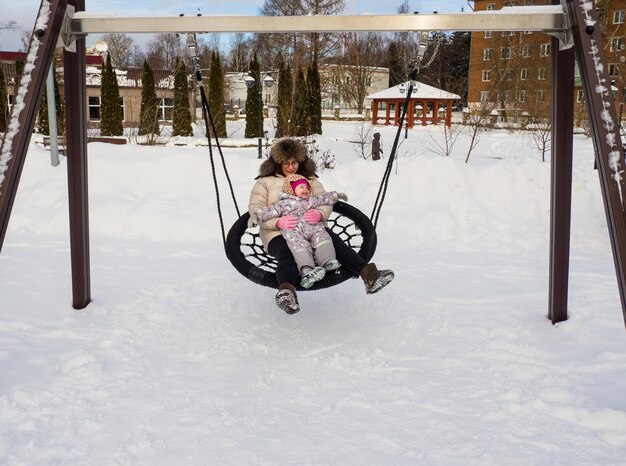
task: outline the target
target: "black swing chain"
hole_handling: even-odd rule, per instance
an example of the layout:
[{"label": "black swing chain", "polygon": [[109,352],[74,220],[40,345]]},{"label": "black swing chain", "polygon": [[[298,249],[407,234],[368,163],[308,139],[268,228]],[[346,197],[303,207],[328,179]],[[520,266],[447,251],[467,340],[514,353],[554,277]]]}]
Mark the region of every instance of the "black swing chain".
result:
[{"label": "black swing chain", "polygon": [[[379,188],[370,219],[376,229],[382,207],[386,194],[390,177],[392,171],[393,163],[397,156],[397,150],[403,126],[413,89],[416,84],[417,76],[419,72],[422,60],[428,46],[428,32],[420,32],[417,54],[411,65],[412,70],[406,96],[394,141],[382,180]],[[429,66],[438,50],[435,50],[433,56],[426,66]]]},{"label": "black swing chain", "polygon": [[203,117],[208,143],[210,161],[216,196],[216,202],[224,246],[226,247],[226,236],[220,200],[219,184],[218,184],[211,140],[211,133],[209,129],[209,123],[214,136],[216,146],[220,155],[223,168],[237,215],[239,217],[241,216],[232,184],[228,171],[220,144],[215,125],[210,109],[206,95],[196,52],[196,45],[195,34],[188,34],[188,41],[192,44],[189,48],[194,64],[194,74],[196,79],[196,83],[200,90]]}]

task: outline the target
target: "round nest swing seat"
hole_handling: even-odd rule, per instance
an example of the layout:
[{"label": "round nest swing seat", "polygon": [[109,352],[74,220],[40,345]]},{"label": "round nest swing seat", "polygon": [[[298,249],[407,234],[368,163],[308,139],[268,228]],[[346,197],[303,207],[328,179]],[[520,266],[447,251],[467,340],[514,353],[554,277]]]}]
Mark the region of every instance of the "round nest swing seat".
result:
[{"label": "round nest swing seat", "polygon": [[[247,212],[234,223],[227,236],[226,243],[226,255],[238,272],[254,283],[272,288],[277,288],[278,284],[275,272],[277,261],[265,252],[258,234],[258,225],[248,229],[248,222],[251,215]],[[369,218],[359,210],[349,204],[339,201],[333,205],[333,212],[326,225],[347,244],[354,249],[368,263],[373,256],[378,242],[375,229]],[[327,273],[323,279],[315,283],[311,288],[305,289],[297,285],[297,290],[315,290],[330,287],[341,283],[350,278],[355,278],[355,274],[342,267],[334,271]]]}]

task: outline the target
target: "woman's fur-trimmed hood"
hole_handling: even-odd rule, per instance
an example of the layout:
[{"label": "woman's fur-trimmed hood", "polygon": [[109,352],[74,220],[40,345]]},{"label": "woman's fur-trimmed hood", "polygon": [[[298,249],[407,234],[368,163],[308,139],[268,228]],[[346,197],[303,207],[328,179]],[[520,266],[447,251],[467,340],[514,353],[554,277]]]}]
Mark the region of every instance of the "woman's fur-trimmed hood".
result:
[{"label": "woman's fur-trimmed hood", "polygon": [[316,177],[316,165],[314,161],[308,157],[306,146],[301,142],[296,139],[290,138],[282,138],[275,141],[272,145],[270,151],[270,157],[262,163],[259,170],[259,174],[257,178],[282,174],[280,171],[280,165],[286,161],[295,160],[299,162],[298,174],[308,178]]}]

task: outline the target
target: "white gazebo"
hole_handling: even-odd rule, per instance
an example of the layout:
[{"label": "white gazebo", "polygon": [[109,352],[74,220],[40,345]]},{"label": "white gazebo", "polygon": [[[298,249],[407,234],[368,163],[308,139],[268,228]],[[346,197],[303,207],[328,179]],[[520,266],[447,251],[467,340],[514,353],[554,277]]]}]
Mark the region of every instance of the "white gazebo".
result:
[{"label": "white gazebo", "polygon": [[[424,126],[430,123],[435,125],[442,121],[449,127],[451,123],[452,101],[460,100],[460,96],[420,82],[415,82],[409,102],[408,115],[406,124],[410,128],[414,126],[416,120],[421,120],[421,124]],[[398,126],[403,104],[406,98],[406,93],[409,87],[409,82],[398,85],[368,96],[372,103],[372,125],[382,124],[378,121],[383,120],[383,125],[393,124]],[[445,115],[442,114],[445,109]]]}]

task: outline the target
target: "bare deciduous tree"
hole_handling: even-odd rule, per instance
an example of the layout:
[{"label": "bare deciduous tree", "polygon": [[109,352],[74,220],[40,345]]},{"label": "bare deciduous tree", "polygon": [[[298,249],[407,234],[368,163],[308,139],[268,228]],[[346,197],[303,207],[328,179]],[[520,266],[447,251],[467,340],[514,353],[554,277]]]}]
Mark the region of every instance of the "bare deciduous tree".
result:
[{"label": "bare deciduous tree", "polygon": [[364,159],[368,158],[372,155],[370,148],[372,136],[372,125],[370,121],[363,120],[362,122],[358,124],[355,128],[355,141],[352,141],[355,145],[354,149],[357,154]]},{"label": "bare deciduous tree", "polygon": [[[342,40],[344,55],[336,63],[331,74],[332,86],[340,96],[354,108],[356,108],[359,114],[363,112],[364,101],[372,84],[372,78],[374,74],[374,68],[379,61],[384,58],[385,50],[381,35],[376,33],[343,33]],[[329,89],[329,83],[325,82],[324,88]]]},{"label": "bare deciduous tree", "polygon": [[531,132],[532,138],[541,156],[542,162],[545,162],[546,155],[551,149],[552,132],[551,119],[547,118],[536,119],[534,123],[528,125],[527,129]]},{"label": "bare deciduous tree", "polygon": [[184,56],[186,51],[182,51],[180,36],[174,33],[161,33],[156,35],[147,45],[148,55],[148,61],[153,69],[166,69],[173,70],[175,66],[177,56]]},{"label": "bare deciduous tree", "polygon": [[230,71],[238,72],[242,72],[246,69],[247,65],[250,60],[250,55],[249,53],[250,49],[249,42],[246,38],[245,34],[241,33],[235,34],[235,35],[231,45],[229,56],[225,68]]},{"label": "bare deciduous tree", "polygon": [[442,137],[435,137],[429,129],[428,134],[433,144],[432,147],[428,148],[429,151],[442,156],[447,157],[451,155],[454,146],[461,131],[461,125],[453,124],[449,127],[445,124],[442,124],[443,130]]},{"label": "bare deciduous tree", "polygon": [[127,34],[122,34],[110,33],[103,36],[102,40],[108,44],[108,52],[111,58],[112,66],[116,68],[124,68],[130,65],[131,56],[130,52],[134,42],[132,38]]},{"label": "bare deciduous tree", "polygon": [[[313,33],[307,34],[294,33],[290,34],[257,34],[253,40],[260,62],[265,66],[271,66],[276,56],[280,54],[291,62],[293,69],[297,69],[298,66],[307,67],[308,63],[317,60],[318,62],[335,51],[338,43],[336,34],[325,33]],[[345,9],[345,0],[265,0],[260,13],[265,16],[293,16],[333,14],[337,14]]]},{"label": "bare deciduous tree", "polygon": [[496,104],[494,102],[484,101],[479,105],[467,110],[469,112],[465,118],[467,119],[466,124],[467,124],[470,137],[470,141],[465,160],[466,165],[467,164],[472,152],[480,141],[480,133],[487,130],[491,111],[495,108]]}]

